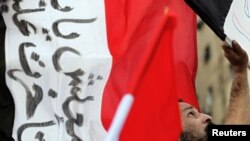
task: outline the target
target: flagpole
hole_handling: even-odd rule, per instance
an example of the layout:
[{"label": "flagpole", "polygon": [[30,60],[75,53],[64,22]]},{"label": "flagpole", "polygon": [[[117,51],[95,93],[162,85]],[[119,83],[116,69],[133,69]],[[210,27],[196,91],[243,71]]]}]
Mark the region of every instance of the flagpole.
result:
[{"label": "flagpole", "polygon": [[105,141],[119,141],[119,137],[122,130],[125,122],[126,120],[133,103],[134,99],[134,98],[131,94],[127,94],[125,95],[124,95],[116,111],[115,115],[113,119],[110,127],[107,134]]},{"label": "flagpole", "polygon": [[227,36],[226,35],[225,41],[230,48],[232,48],[232,40]]}]

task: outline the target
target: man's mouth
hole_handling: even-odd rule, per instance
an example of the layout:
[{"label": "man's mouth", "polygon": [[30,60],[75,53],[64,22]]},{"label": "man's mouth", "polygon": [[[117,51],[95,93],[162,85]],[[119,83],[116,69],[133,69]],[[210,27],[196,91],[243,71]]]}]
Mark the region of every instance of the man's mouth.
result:
[{"label": "man's mouth", "polygon": [[211,121],[209,121],[206,126],[205,129],[206,134],[208,131],[208,126],[211,126],[216,125]]}]

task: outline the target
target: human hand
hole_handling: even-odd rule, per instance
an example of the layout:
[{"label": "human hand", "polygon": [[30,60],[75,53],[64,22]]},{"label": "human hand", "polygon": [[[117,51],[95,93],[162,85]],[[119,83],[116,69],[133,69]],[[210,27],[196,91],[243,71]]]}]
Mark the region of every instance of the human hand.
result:
[{"label": "human hand", "polygon": [[245,50],[241,48],[241,47],[234,39],[232,42],[232,47],[229,47],[225,42],[222,46],[224,50],[224,54],[225,56],[231,64],[233,68],[233,71],[236,72],[240,72],[246,70],[248,65],[248,56]]}]

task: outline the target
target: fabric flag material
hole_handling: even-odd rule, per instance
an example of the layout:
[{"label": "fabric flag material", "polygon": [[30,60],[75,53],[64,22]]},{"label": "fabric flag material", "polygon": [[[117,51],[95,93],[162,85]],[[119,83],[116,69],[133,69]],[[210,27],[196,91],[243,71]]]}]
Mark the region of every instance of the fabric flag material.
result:
[{"label": "fabric flag material", "polygon": [[[12,136],[15,141],[43,140],[52,141],[103,141],[106,135],[106,131],[103,127],[101,120],[101,107],[103,92],[106,83],[111,69],[112,59],[107,42],[105,11],[104,1],[96,0],[88,0],[60,1],[54,0],[50,1],[38,0],[40,1],[28,0],[23,1],[1,1],[1,7],[8,9],[2,13],[6,25],[5,44],[5,63],[6,68],[5,73],[6,83],[11,94],[14,100],[15,110],[14,122]],[[1,125],[1,133],[5,139],[0,139],[2,141],[6,141],[7,134]]]},{"label": "fabric flag material", "polygon": [[[145,71],[135,91],[130,92],[135,94],[135,101],[121,137],[122,140],[173,140],[176,135],[174,131],[172,135],[166,133],[171,125],[168,121],[173,121],[174,124],[172,130],[178,130],[179,123],[173,118],[175,114],[167,114],[172,117],[165,117],[167,112],[175,113],[175,107],[171,104],[174,98],[167,92],[169,84],[169,79],[171,79],[166,72],[172,71],[167,67],[163,67],[168,65],[162,65],[157,61],[162,60],[163,64],[169,62],[164,62],[164,58],[171,59],[171,55],[167,50],[173,50],[174,63],[173,67],[176,75],[173,81],[177,84],[175,92],[179,92],[177,96],[199,108],[196,97],[194,81],[195,79],[197,63],[196,44],[196,16],[188,6],[182,0],[162,2],[162,5],[156,1],[139,1],[127,1],[123,3],[118,1],[117,3],[106,1],[107,21],[108,34],[111,53],[114,57],[113,68],[110,75],[104,95],[104,100],[102,114],[104,126],[108,128],[111,121],[110,120],[114,113],[115,108],[111,109],[110,107],[116,107],[122,95],[127,92],[126,87],[132,90],[134,85],[129,85],[130,81],[126,80],[136,73],[130,70],[137,68],[141,57],[138,55],[150,54],[148,53],[153,46],[154,54],[151,54],[150,61],[145,67]],[[171,10],[176,18],[176,24],[173,30],[169,19],[163,15],[163,8],[167,6],[170,12]],[[165,29],[157,29],[164,25],[166,21]],[[122,48],[116,48],[121,44]],[[118,77],[122,74],[122,80]],[[159,108],[164,106],[166,103],[166,108]],[[145,55],[144,59],[150,57]],[[135,51],[140,53],[135,55]],[[171,46],[174,48],[166,48]],[[117,21],[114,21],[114,16]],[[128,53],[125,56],[124,52]],[[164,122],[166,126],[162,125]],[[163,111],[157,111],[161,109]],[[139,48],[144,48],[144,50]]]},{"label": "fabric flag material", "polygon": [[226,36],[226,35],[224,32],[224,26],[225,18],[231,6],[231,4],[233,0],[185,0],[185,1],[201,18],[205,23],[207,23],[210,28],[219,36],[221,40],[225,40]]},{"label": "fabric flag material", "polygon": [[168,17],[166,1],[148,1],[140,0],[136,1],[128,0],[124,3],[107,0],[106,3],[108,40],[111,53],[113,57],[113,64],[110,76],[105,89],[103,98],[102,111],[103,124],[108,129],[117,106],[122,96],[127,93],[131,93],[134,94],[134,103],[123,130],[120,138],[122,141],[135,140],[139,141],[160,140],[177,140],[180,131],[179,112],[177,105],[177,96],[174,89],[174,75],[172,47],[172,39],[174,27],[173,19]]},{"label": "fabric flag material", "polygon": [[185,0],[186,2],[200,17],[216,34],[221,40],[225,41],[236,40],[246,51],[249,56],[250,54],[250,20],[250,1],[248,0]]},{"label": "fabric flag material", "polygon": [[4,21],[2,15],[0,15],[0,81],[1,79],[0,84],[0,140],[3,141],[7,141],[11,140],[12,130],[13,123],[14,119],[14,102],[10,92],[6,85],[5,76],[5,50],[4,46],[5,40],[5,31],[6,29]]},{"label": "fabric flag material", "polygon": [[196,32],[197,34],[196,23],[196,15],[188,5],[182,0],[170,0],[167,5],[170,7],[168,8],[174,11],[177,21],[176,29],[174,30],[173,39],[174,64],[176,77],[175,75],[175,77],[177,90],[178,99],[179,98],[188,103],[194,106],[199,110],[199,106],[197,98],[195,84],[197,68],[197,37]]},{"label": "fabric flag material", "polygon": [[[1,32],[1,78],[6,79],[6,84],[1,81],[0,112],[0,136],[1,141],[6,141],[13,139],[17,141],[38,140],[47,140],[60,141],[65,140],[84,141],[103,141],[122,96],[127,93],[132,93],[135,97],[133,106],[126,122],[120,138],[122,141],[177,140],[181,130],[178,103],[178,97],[197,106],[194,89],[195,59],[195,19],[193,13],[187,12],[187,8],[182,0],[151,0],[147,1],[141,0],[134,1],[130,0],[119,1],[109,0],[103,1],[97,0],[53,1],[49,2],[41,0],[37,1],[28,0],[24,1],[1,1],[1,7],[5,7],[2,14],[5,25],[0,29],[7,32]],[[12,110],[11,114],[6,112],[6,117],[1,113]],[[189,31],[185,31],[185,26],[190,25]],[[4,122],[8,123],[8,129],[4,127]],[[180,17],[186,13],[185,18]],[[179,43],[181,38],[183,44]]]}]

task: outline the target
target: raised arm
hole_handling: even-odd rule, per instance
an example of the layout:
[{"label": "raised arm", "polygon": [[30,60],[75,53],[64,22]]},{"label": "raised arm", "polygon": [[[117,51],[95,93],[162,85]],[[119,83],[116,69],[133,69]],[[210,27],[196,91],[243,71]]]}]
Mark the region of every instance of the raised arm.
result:
[{"label": "raised arm", "polygon": [[230,99],[228,108],[224,124],[250,124],[250,104],[249,89],[247,73],[248,56],[247,54],[236,41],[233,41],[232,45],[232,49],[225,44],[223,44],[224,54],[227,59],[228,59],[232,66],[233,74],[233,80],[231,88]]}]

